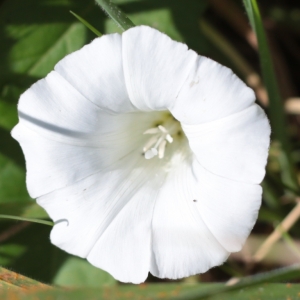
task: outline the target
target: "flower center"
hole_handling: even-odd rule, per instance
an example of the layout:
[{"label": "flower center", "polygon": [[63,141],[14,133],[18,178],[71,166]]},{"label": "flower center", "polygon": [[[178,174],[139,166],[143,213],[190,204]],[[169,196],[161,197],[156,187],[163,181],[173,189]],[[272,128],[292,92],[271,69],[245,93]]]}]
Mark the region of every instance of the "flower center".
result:
[{"label": "flower center", "polygon": [[168,143],[172,143],[173,139],[172,135],[176,134],[180,128],[180,123],[171,116],[165,120],[162,124],[157,126],[158,127],[151,128],[145,131],[144,134],[152,135],[145,144],[143,148],[144,155],[146,159],[150,159],[158,155],[161,160],[164,156],[166,147]]}]

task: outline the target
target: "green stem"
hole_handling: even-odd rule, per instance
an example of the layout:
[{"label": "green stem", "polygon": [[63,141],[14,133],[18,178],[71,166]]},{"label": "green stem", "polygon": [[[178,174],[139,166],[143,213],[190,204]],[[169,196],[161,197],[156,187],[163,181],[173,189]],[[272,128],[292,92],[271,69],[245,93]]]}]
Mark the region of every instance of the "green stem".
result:
[{"label": "green stem", "polygon": [[96,0],[96,2],[109,16],[120,28],[124,31],[131,28],[135,26],[135,24],[128,18],[126,14],[119,9],[118,6],[109,0]]},{"label": "green stem", "polygon": [[46,225],[53,226],[54,224],[53,222],[39,219],[27,218],[15,216],[9,215],[1,215],[0,213],[0,218],[15,220],[21,221],[25,221],[37,223]]}]

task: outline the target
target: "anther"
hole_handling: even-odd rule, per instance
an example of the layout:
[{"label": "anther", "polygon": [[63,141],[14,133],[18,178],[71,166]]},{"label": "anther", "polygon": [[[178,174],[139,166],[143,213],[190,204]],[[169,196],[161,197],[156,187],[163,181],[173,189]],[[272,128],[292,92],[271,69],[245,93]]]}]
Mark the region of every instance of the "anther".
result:
[{"label": "anther", "polygon": [[151,149],[146,151],[145,153],[145,157],[146,159],[150,159],[157,155],[158,151],[156,150],[158,149],[152,148]]}]

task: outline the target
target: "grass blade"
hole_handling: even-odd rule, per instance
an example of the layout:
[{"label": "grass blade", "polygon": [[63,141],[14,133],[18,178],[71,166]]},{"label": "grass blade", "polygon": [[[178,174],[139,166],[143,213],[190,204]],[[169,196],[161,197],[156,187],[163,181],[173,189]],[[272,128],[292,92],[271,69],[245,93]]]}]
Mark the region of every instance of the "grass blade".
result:
[{"label": "grass blade", "polygon": [[116,5],[109,0],[96,0],[96,3],[100,5],[100,6],[109,16],[119,27],[125,31],[126,30],[131,28],[135,26],[133,22],[127,17],[127,15],[120,10],[117,5]]},{"label": "grass blade", "polygon": [[37,223],[46,225],[53,226],[54,224],[53,222],[45,220],[40,219],[28,218],[21,217],[17,216],[8,215],[4,215],[0,214],[0,219],[8,219],[12,220],[25,221]]},{"label": "grass blade", "polygon": [[269,107],[271,125],[275,137],[280,142],[282,151],[280,159],[282,174],[282,181],[288,186],[299,191],[299,186],[297,180],[290,153],[291,149],[289,139],[286,130],[286,120],[283,105],[277,83],[272,62],[269,48],[260,13],[256,0],[243,0],[251,25],[256,34],[258,42],[260,59],[263,78],[267,89],[270,101],[270,109]]},{"label": "grass blade", "polygon": [[[5,289],[7,289],[11,291],[19,290],[24,293],[24,291],[35,290],[48,290],[52,289],[52,287],[22,275],[6,269],[0,267],[0,289],[2,293]],[[12,298],[8,298],[11,299],[18,299],[14,297]]]},{"label": "grass blade", "polygon": [[72,11],[69,12],[74,16],[84,25],[99,37],[103,35],[94,27],[84,19]]}]

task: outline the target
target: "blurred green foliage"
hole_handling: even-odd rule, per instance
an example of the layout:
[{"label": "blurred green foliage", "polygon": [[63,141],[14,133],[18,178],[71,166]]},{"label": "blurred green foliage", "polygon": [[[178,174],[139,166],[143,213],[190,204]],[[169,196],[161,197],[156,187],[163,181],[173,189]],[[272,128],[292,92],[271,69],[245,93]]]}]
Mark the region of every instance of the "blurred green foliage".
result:
[{"label": "blurred green foliage", "polygon": [[[25,164],[22,152],[18,144],[10,137],[10,131],[17,122],[17,104],[20,94],[36,81],[46,75],[61,58],[88,43],[97,36],[68,12],[74,12],[86,20],[103,34],[123,31],[120,27],[97,7],[94,1],[70,0],[5,0],[0,2],[0,156],[0,213],[35,218],[47,218],[47,214],[28,195],[25,184]],[[192,286],[176,283],[167,283],[137,287],[127,286],[107,289],[102,286],[117,286],[116,282],[109,274],[90,265],[86,261],[72,256],[51,245],[49,240],[50,230],[48,226],[3,220],[0,224],[0,265],[9,268],[45,283],[71,287],[89,288],[78,291],[68,291],[65,298],[61,298],[61,290],[41,291],[40,300],[47,294],[62,299],[99,299],[101,292],[108,300],[111,294],[120,299],[133,299],[166,298],[180,295],[179,291],[198,289],[199,283]],[[184,42],[190,47],[202,55],[208,56],[232,68],[242,77],[243,73],[223,50],[219,44],[211,40],[202,29],[199,22],[205,17],[230,44],[237,42],[237,50],[241,52],[250,65],[258,65],[258,55],[248,48],[234,32],[228,35],[231,26],[223,28],[224,20],[219,20],[213,7],[217,1],[201,0],[119,0],[114,2],[127,14],[134,24],[152,26],[167,34],[173,39]],[[288,148],[288,162],[283,163],[280,159],[282,152],[279,139],[275,136],[270,150],[271,154],[264,183],[264,203],[260,213],[257,231],[263,233],[270,233],[274,225],[282,220],[293,206],[297,192],[297,178],[296,167],[293,163],[293,158],[299,145],[297,133]],[[209,299],[289,299],[297,299],[300,290],[298,285],[289,286],[272,284],[260,285],[252,288],[241,289],[234,294],[217,295]],[[273,20],[282,24],[300,29],[299,20],[295,12],[274,5],[265,11]],[[231,261],[224,269],[217,268],[211,272],[212,280],[226,279],[232,274],[247,275],[247,268]],[[274,85],[278,89],[272,68],[268,68],[272,60],[269,52],[264,49],[260,53],[262,61],[268,65],[264,80],[270,91]],[[279,129],[284,140],[290,143],[289,126],[294,123],[288,120],[288,126],[282,126],[283,107],[278,106],[275,111],[273,121]],[[252,24],[258,22],[257,28],[262,25],[262,21],[251,16],[251,5],[257,1],[245,1]],[[214,290],[224,285],[208,285],[201,283],[202,291]],[[265,35],[260,35],[260,46],[267,47]],[[244,15],[242,1],[233,1],[239,8]],[[291,233],[296,237],[300,237],[296,228]],[[289,181],[282,180],[287,177],[293,178],[291,186]],[[272,76],[272,82],[268,84],[266,77]],[[279,125],[276,110],[282,120]],[[197,281],[206,279],[200,276]],[[281,199],[288,199],[285,204]],[[299,278],[298,273],[292,278]]]}]

